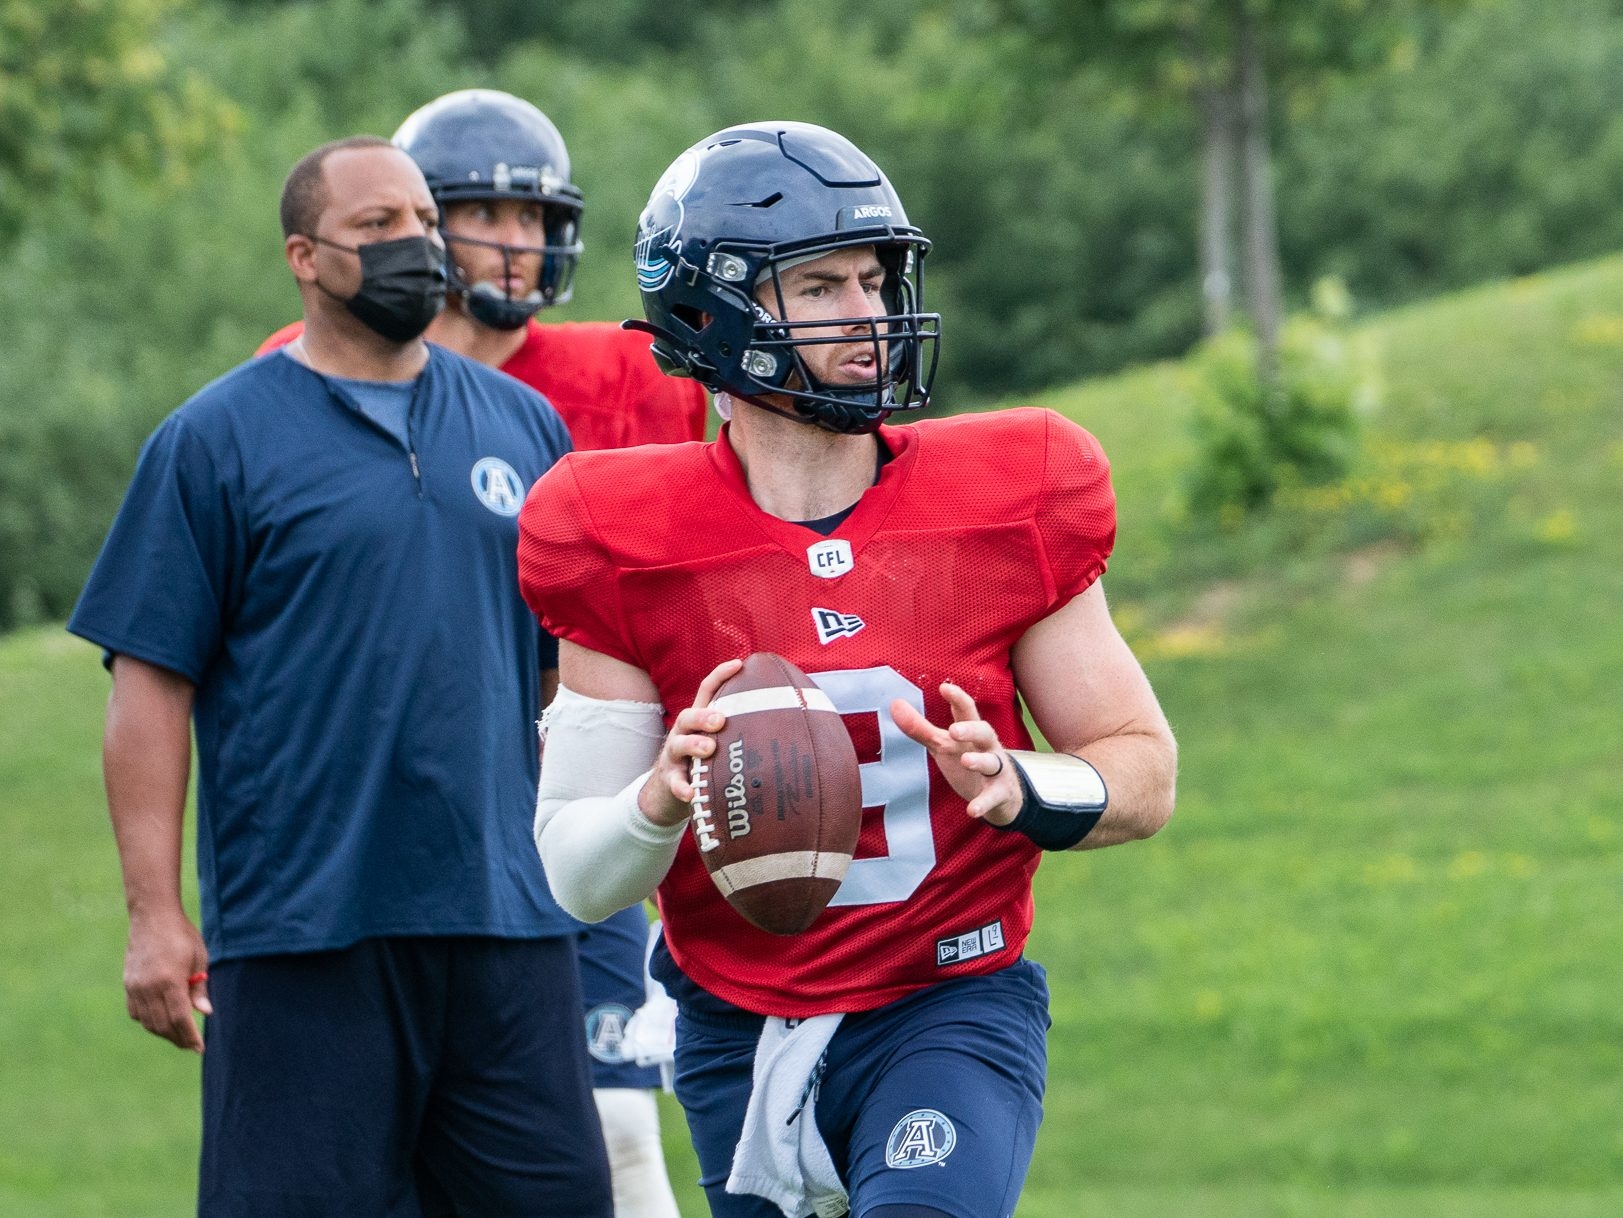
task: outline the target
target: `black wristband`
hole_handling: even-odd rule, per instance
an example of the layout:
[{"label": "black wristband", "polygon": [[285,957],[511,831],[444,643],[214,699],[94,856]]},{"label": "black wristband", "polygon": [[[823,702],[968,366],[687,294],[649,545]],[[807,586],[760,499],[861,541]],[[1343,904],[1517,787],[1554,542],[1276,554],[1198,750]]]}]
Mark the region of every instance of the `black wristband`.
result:
[{"label": "black wristband", "polygon": [[1023,799],[1020,811],[1010,824],[992,826],[1000,830],[1022,833],[1043,850],[1067,850],[1083,840],[1101,819],[1109,800],[1101,778],[1095,768],[1083,759],[1067,755],[1067,759],[1087,768],[1095,780],[1101,797],[1087,802],[1059,802],[1044,799],[1034,785],[1026,767],[1013,751],[1008,756],[1021,786]]}]

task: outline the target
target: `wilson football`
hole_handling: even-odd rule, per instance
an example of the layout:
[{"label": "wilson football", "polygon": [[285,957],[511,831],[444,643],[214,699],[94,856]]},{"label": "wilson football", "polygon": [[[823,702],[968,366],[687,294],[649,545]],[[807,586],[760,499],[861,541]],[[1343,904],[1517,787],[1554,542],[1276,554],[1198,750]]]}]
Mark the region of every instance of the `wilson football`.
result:
[{"label": "wilson football", "polygon": [[834,896],[852,860],[861,822],[861,782],[855,750],[847,729],[826,694],[795,666],[774,653],[754,653],[745,659],[743,670],[721,686],[712,705],[728,716],[712,756],[692,762],[692,832],[709,874],[733,908],[750,923],[773,934],[790,935],[806,930]]}]

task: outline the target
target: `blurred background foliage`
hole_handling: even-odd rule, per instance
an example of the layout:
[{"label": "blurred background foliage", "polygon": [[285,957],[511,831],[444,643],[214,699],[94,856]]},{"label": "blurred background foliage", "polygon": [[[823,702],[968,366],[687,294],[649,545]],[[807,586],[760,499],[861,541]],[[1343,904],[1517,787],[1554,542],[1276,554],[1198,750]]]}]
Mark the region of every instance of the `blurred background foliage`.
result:
[{"label": "blurred background foliage", "polygon": [[1136,0],[1082,6],[1051,0],[584,0],[85,0],[49,5],[0,0],[0,502],[0,629],[65,615],[116,506],[141,440],[164,414],[297,312],[274,217],[282,175],[300,154],[325,139],[361,130],[388,135],[409,110],[454,87],[493,85],[535,100],[564,131],[587,202],[585,262],[567,318],[624,318],[638,308],[628,264],[632,230],[649,186],[681,147],[728,123],[758,117],[804,118],[840,129],[877,158],[937,247],[929,262],[932,303],[948,317],[938,400],[943,410],[978,405],[1190,350],[1210,330],[1211,269],[1200,253],[1213,234],[1234,236],[1235,314],[1256,313],[1244,273],[1256,205],[1214,211],[1206,160],[1214,139],[1202,90],[1235,85],[1235,13],[1250,21],[1269,89],[1262,123],[1277,275],[1285,311],[1305,309],[1312,284],[1331,276],[1366,311],[1623,246],[1623,5],[1616,0],[1414,0],[1402,4]]}]

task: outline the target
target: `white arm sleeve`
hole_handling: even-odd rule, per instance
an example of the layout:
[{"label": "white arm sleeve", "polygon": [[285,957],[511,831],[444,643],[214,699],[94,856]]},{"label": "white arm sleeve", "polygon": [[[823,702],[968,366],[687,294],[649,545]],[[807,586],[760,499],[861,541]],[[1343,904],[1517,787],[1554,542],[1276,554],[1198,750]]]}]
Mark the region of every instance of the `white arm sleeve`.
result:
[{"label": "white arm sleeve", "polygon": [[674,858],[687,823],[665,828],[650,823],[637,806],[637,796],[666,737],[662,709],[654,703],[591,699],[561,687],[542,717],[543,758],[534,830],[535,841],[554,897],[570,915],[594,923],[651,895]]}]

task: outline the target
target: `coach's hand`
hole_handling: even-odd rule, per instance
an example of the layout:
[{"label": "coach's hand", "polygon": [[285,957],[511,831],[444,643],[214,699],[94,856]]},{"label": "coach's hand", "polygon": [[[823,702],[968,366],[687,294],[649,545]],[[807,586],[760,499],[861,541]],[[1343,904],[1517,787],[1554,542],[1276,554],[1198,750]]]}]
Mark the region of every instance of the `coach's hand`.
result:
[{"label": "coach's hand", "polygon": [[123,975],[128,1013],[148,1031],[180,1047],[202,1054],[205,1044],[192,1012],[213,1013],[207,994],[207,952],[199,930],[183,912],[177,910],[159,916],[132,916]]},{"label": "coach's hand", "polygon": [[999,826],[1009,824],[1019,812],[1024,798],[1013,767],[990,724],[980,718],[975,702],[963,689],[951,683],[942,683],[940,690],[953,714],[954,722],[945,728],[936,726],[905,701],[896,698],[890,707],[893,720],[904,734],[928,750],[952,789],[967,801],[969,815]]},{"label": "coach's hand", "polygon": [[649,777],[639,793],[638,806],[652,824],[668,827],[678,824],[690,815],[694,789],[690,781],[692,759],[712,756],[716,746],[714,734],[725,725],[726,719],[720,712],[708,709],[720,686],[743,668],[742,659],[726,660],[710,672],[701,683],[692,706],[681,711],[676,717]]}]

